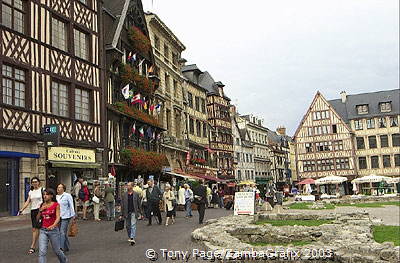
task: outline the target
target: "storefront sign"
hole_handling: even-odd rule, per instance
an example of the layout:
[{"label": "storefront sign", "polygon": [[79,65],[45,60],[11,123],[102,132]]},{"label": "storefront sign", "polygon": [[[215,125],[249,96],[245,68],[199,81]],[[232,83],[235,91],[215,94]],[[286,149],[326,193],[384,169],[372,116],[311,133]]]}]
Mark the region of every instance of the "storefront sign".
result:
[{"label": "storefront sign", "polygon": [[43,130],[43,136],[46,146],[58,146],[60,141],[60,128],[58,124],[50,124],[48,125],[44,125]]},{"label": "storefront sign", "polygon": [[48,160],[53,161],[61,161],[85,163],[95,163],[95,152],[94,150],[82,149],[75,148],[61,147],[50,147],[48,151]]},{"label": "storefront sign", "polygon": [[234,215],[254,215],[255,206],[255,196],[254,192],[236,192],[235,194]]}]

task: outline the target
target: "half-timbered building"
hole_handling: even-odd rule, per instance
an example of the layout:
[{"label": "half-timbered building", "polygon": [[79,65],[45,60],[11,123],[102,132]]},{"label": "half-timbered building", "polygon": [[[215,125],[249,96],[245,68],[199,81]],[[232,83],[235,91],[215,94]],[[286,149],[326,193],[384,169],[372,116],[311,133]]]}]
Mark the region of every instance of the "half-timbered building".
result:
[{"label": "half-timbered building", "polygon": [[[295,133],[294,138],[296,149],[296,153],[297,173],[301,180],[307,178],[317,179],[323,177],[334,175],[347,177],[349,181],[355,178],[357,172],[354,153],[355,153],[351,129],[332,105],[323,96],[319,91],[318,91]],[[352,187],[341,188],[342,193],[346,193]]]},{"label": "half-timbered building", "polygon": [[141,176],[146,177],[151,174],[160,174],[161,168],[166,165],[165,156],[159,154],[161,134],[164,129],[157,116],[161,113],[163,103],[157,103],[155,92],[159,84],[159,71],[154,62],[149,35],[141,0],[116,0],[104,2],[103,23],[104,27],[106,70],[105,81],[107,85],[107,130],[108,162],[110,171],[117,176],[117,181],[126,181]]},{"label": "half-timbered building", "polygon": [[[25,199],[26,190],[29,186],[29,179],[33,176],[37,176],[45,183],[54,188],[57,183],[64,183],[69,191],[75,176],[83,176],[89,179],[101,176],[102,151],[104,147],[103,124],[104,115],[101,109],[103,95],[101,81],[101,59],[100,55],[102,39],[99,33],[99,24],[101,5],[99,0],[1,0],[0,5],[1,13],[0,36],[0,65],[1,69],[0,112],[0,214],[15,214]],[[60,144],[47,148],[43,143],[42,128],[49,124],[54,124],[54,131],[60,134]]]}]

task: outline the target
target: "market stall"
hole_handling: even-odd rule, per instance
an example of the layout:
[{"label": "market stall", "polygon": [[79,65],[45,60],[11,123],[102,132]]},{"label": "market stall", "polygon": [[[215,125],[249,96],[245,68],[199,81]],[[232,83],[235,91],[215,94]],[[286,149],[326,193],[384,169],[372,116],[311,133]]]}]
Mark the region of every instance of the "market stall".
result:
[{"label": "market stall", "polygon": [[[321,193],[321,199],[334,198],[336,198],[339,194],[340,196],[340,191],[339,186],[343,183],[347,181],[347,177],[333,176],[329,176],[321,178],[320,178],[314,181],[318,188],[318,192]],[[333,190],[332,192],[331,186],[332,186],[336,189],[334,190],[335,194],[333,196]],[[323,191],[321,191],[321,186],[323,186]]]},{"label": "market stall", "polygon": [[395,190],[389,185],[392,184],[393,179],[389,177],[381,176],[374,174],[354,179],[352,182],[353,186],[353,189],[356,189],[356,193],[359,193],[367,195],[378,195],[383,194],[387,191],[384,190],[390,189]]}]

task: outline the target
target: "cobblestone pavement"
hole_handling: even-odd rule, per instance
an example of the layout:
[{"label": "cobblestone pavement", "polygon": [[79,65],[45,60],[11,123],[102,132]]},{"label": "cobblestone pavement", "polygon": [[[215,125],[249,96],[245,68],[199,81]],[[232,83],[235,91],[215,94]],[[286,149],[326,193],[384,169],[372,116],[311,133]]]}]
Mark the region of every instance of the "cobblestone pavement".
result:
[{"label": "cobblestone pavement", "polygon": [[350,206],[340,206],[342,207],[337,207],[333,210],[295,210],[291,209],[283,210],[292,213],[302,213],[306,212],[312,214],[319,214],[337,212],[346,212],[365,211],[369,212],[371,219],[377,218],[382,220],[384,225],[400,225],[400,206],[386,206],[379,208],[361,208]]},{"label": "cobblestone pavement", "polygon": [[[78,221],[79,227],[79,232],[77,237],[70,239],[72,248],[67,254],[69,262],[110,262],[114,263],[123,262],[152,262],[146,258],[145,253],[147,249],[154,249],[159,255],[157,262],[165,262],[159,250],[162,249],[192,251],[192,249],[203,249],[199,244],[191,241],[190,233],[196,228],[199,227],[197,211],[193,211],[194,217],[189,219],[185,219],[183,212],[177,212],[176,224],[167,226],[163,225],[158,225],[146,226],[147,221],[139,221],[137,229],[137,244],[134,246],[130,246],[127,241],[127,235],[125,230],[117,232],[114,231],[114,222],[104,221],[99,222],[89,221]],[[31,232],[26,220],[19,230],[13,230],[9,223],[0,222],[0,239],[0,262],[10,262],[14,263],[25,262],[38,262],[38,253],[31,255],[27,254],[31,240]],[[234,213],[225,209],[207,209],[206,212],[205,220],[229,215]],[[58,262],[49,244],[48,263]],[[195,259],[188,262],[198,262]],[[3,224],[7,227],[2,228]]]}]

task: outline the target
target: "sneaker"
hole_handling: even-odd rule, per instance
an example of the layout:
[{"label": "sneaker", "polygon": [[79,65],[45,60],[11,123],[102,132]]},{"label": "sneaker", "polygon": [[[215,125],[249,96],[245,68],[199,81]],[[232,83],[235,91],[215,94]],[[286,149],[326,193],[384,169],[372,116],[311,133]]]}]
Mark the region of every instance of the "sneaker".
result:
[{"label": "sneaker", "polygon": [[136,244],[136,243],[135,239],[131,239],[131,244]]},{"label": "sneaker", "polygon": [[134,239],[130,238],[129,237],[128,242],[132,242],[132,240]]}]

